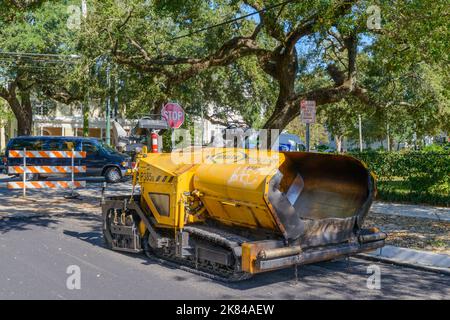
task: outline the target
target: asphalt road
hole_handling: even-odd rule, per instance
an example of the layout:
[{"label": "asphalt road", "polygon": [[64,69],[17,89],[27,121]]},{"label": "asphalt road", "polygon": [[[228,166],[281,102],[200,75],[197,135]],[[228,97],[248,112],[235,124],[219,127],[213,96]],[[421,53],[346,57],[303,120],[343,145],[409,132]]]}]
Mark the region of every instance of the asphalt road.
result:
[{"label": "asphalt road", "polygon": [[[299,268],[299,280],[295,281],[293,268],[259,275],[240,283],[221,283],[182,270],[158,263],[141,255],[133,255],[111,251],[103,247],[100,212],[98,208],[99,183],[81,192],[86,201],[74,200],[68,202],[53,193],[32,194],[28,202],[30,206],[23,208],[21,202],[13,202],[18,193],[0,189],[0,299],[195,299],[407,299],[450,299],[450,276],[353,258],[348,263],[344,260],[315,264]],[[376,264],[381,270],[381,290],[367,288],[368,266]],[[81,288],[72,290],[67,289],[66,281],[70,275],[66,273],[68,266],[79,266],[81,273]],[[109,192],[129,191],[129,185],[122,184],[109,188]],[[16,213],[8,215],[12,210]]]}]

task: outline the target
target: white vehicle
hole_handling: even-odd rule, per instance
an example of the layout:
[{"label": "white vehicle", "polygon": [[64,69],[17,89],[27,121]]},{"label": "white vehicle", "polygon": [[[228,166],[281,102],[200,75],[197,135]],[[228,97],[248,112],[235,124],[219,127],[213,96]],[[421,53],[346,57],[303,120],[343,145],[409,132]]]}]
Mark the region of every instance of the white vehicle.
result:
[{"label": "white vehicle", "polygon": [[281,133],[279,137],[279,150],[282,151],[304,151],[305,149],[304,143],[302,141],[297,135],[286,133]]}]

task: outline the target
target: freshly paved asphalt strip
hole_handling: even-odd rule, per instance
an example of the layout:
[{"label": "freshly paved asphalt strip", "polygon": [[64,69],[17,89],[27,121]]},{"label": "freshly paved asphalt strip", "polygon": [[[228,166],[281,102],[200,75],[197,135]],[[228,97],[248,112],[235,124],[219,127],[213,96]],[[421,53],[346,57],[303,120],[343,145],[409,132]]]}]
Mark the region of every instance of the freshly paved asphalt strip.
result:
[{"label": "freshly paved asphalt strip", "polygon": [[[295,281],[293,268],[258,275],[244,282],[224,284],[179,269],[156,263],[142,255],[134,255],[115,252],[104,248],[102,239],[100,209],[98,203],[100,192],[100,184],[82,191],[84,200],[64,200],[58,195],[49,193],[33,194],[27,206],[5,205],[18,194],[5,190],[0,192],[0,215],[0,299],[179,299],[407,299],[450,299],[450,276],[377,262],[351,258],[349,262],[342,260],[299,267],[299,280]],[[71,266],[79,266],[81,273],[81,289],[68,290],[67,281],[71,275],[66,270]],[[108,188],[107,193],[130,193],[129,185],[116,185]],[[374,289],[367,284],[379,270],[381,289]],[[7,215],[13,207],[18,212]]]}]

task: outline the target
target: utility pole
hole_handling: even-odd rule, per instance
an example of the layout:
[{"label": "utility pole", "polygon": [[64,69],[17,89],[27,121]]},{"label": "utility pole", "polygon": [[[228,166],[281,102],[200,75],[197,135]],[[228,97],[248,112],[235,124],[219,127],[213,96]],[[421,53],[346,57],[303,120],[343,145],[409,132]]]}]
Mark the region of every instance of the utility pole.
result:
[{"label": "utility pole", "polygon": [[201,142],[201,146],[203,146],[204,142],[204,115],[203,104],[201,104],[201,127],[202,125],[201,129],[202,135]]},{"label": "utility pole", "polygon": [[362,138],[363,140],[362,133],[362,119],[361,115],[358,115],[359,125],[359,136],[360,152],[364,151],[363,150],[363,142]]},{"label": "utility pole", "polygon": [[106,108],[106,144],[109,145],[111,144],[110,127],[111,108],[110,93],[111,89],[110,72],[110,63],[108,62],[106,71],[107,75],[107,89]]},{"label": "utility pole", "polygon": [[414,123],[413,142],[414,140],[414,149],[416,152],[417,148],[417,135],[416,131],[417,127],[416,123]]},{"label": "utility pole", "polygon": [[[83,106],[83,134],[81,134],[85,137],[89,137],[89,88],[86,94],[85,94]],[[82,0],[81,5],[81,10],[83,19],[87,19],[87,5],[86,0]],[[84,26],[86,22],[84,20],[83,22],[83,26]]]},{"label": "utility pole", "polygon": [[[119,103],[118,94],[119,83],[119,79],[120,78],[116,77],[114,85],[114,110],[113,115],[115,120],[117,120],[118,116]],[[117,72],[116,73],[117,75]]]},{"label": "utility pole", "polygon": [[310,152],[310,123],[306,123],[306,152]]},{"label": "utility pole", "polygon": [[388,122],[386,126],[387,130],[387,150],[388,152],[392,151],[390,149],[390,131],[389,124]]},{"label": "utility pole", "polygon": [[89,88],[85,95],[83,110],[83,131],[82,136],[84,137],[88,137],[89,135]]},{"label": "utility pole", "polygon": [[81,10],[83,18],[85,18],[86,20],[87,16],[87,2],[86,0],[82,0],[81,3]]}]

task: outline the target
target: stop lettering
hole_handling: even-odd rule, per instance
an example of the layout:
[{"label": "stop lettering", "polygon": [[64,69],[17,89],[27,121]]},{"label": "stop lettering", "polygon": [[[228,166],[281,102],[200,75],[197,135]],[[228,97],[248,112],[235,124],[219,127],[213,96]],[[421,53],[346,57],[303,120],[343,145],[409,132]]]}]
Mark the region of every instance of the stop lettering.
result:
[{"label": "stop lettering", "polygon": [[176,103],[167,103],[163,108],[161,112],[162,116],[162,118],[166,120],[170,128],[178,128],[184,123],[185,115],[183,108],[178,104]]}]

